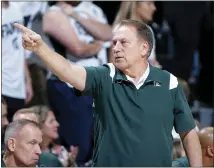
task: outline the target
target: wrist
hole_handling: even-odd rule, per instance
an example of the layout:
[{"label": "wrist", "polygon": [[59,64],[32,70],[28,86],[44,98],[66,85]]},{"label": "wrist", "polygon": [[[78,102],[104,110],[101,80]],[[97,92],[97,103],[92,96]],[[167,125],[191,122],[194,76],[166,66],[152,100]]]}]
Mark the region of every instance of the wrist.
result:
[{"label": "wrist", "polygon": [[40,45],[34,50],[34,53],[38,56],[42,54],[43,52],[44,50],[45,52],[46,44],[42,41]]}]

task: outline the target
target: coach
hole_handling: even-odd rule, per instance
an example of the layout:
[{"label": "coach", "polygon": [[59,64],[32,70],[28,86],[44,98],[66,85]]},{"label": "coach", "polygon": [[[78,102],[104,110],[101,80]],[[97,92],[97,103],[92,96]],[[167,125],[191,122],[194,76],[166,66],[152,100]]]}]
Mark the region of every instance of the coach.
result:
[{"label": "coach", "polygon": [[191,166],[202,166],[201,149],[198,137],[194,129],[195,125],[187,102],[182,89],[178,82],[176,77],[169,73],[156,68],[148,64],[147,60],[153,46],[153,35],[150,28],[145,24],[132,20],[125,20],[120,23],[114,28],[113,35],[113,47],[114,63],[99,67],[81,67],[70,63],[61,56],[53,51],[42,41],[41,36],[19,24],[14,25],[23,32],[23,44],[24,48],[35,52],[60,79],[73,85],[77,90],[77,94],[86,95],[91,95],[95,98],[96,112],[95,116],[96,120],[95,124],[96,128],[94,156],[93,159],[94,166],[106,166],[110,167],[115,166],[141,166],[139,167],[148,166],[158,167],[166,166],[170,167],[172,162],[171,157],[171,152],[173,139],[171,133],[173,126],[180,135]]}]

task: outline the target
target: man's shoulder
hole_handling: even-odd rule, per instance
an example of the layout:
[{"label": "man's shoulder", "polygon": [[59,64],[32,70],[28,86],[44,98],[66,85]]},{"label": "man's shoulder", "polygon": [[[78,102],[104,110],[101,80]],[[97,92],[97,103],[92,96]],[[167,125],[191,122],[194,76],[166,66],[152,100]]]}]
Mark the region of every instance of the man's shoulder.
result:
[{"label": "man's shoulder", "polygon": [[92,71],[100,73],[106,73],[110,74],[111,73],[115,74],[116,68],[112,63],[107,63],[109,64],[105,64],[100,66],[95,66],[83,67],[87,70],[85,71]]},{"label": "man's shoulder", "polygon": [[190,167],[189,162],[187,158],[188,157],[183,157],[179,158],[175,160],[173,160],[172,165],[172,167]]},{"label": "man's shoulder", "polygon": [[156,67],[150,66],[151,70],[152,76],[163,84],[165,84],[169,86],[169,90],[176,88],[178,85],[178,78],[174,75],[171,73],[167,71]]}]

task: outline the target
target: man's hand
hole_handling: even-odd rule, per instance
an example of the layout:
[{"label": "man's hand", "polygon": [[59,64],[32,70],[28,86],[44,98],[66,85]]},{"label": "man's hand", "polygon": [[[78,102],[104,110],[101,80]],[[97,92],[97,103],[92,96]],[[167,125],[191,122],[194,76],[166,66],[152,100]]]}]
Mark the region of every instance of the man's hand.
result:
[{"label": "man's hand", "polygon": [[15,27],[21,31],[22,31],[23,35],[22,38],[23,42],[22,40],[22,44],[24,48],[25,49],[31,51],[36,52],[43,43],[43,41],[40,35],[36,33],[22,25],[17,23],[15,23],[14,26]]}]

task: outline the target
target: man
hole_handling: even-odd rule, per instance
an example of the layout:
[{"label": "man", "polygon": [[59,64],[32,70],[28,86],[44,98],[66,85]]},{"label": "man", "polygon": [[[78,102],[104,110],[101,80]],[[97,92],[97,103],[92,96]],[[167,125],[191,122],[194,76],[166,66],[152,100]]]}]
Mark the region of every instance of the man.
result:
[{"label": "man", "polygon": [[[44,152],[42,152],[39,158],[38,165],[37,163],[38,167],[62,167],[62,165],[61,163],[56,156],[50,153]],[[35,122],[39,124],[40,125],[42,124],[40,123],[39,122],[39,117],[37,113],[36,115],[36,112],[31,108],[25,108],[27,109],[22,109],[18,111],[14,114],[13,121],[23,120],[27,120]]]},{"label": "man", "polygon": [[95,105],[96,111],[95,115],[96,121],[95,148],[93,160],[94,166],[106,167],[121,166],[137,166],[144,167],[171,166],[171,155],[172,141],[171,132],[174,125],[176,131],[179,132],[191,166],[202,166],[201,149],[197,134],[194,128],[195,126],[193,118],[181,87],[178,83],[177,78],[171,74],[149,65],[147,61],[153,46],[153,38],[151,30],[146,24],[133,20],[124,20],[117,25],[113,32],[114,65],[110,64],[98,67],[84,67],[73,65],[67,61],[61,56],[54,52],[44,43],[39,35],[23,26],[19,24],[14,25],[23,32],[23,44],[24,48],[35,52],[60,79],[71,84],[75,87],[78,94],[92,95],[95,100]]},{"label": "man", "polygon": [[[213,140],[214,128],[212,127],[206,127],[201,130],[198,135],[199,135],[199,139],[201,144],[202,152],[203,167],[214,167],[214,150],[213,146],[214,141]],[[173,167],[190,167],[190,164],[187,157],[181,157],[183,158],[179,158],[173,161],[172,164]]]},{"label": "man", "polygon": [[24,104],[29,102],[33,95],[31,80],[29,73],[28,68],[24,55],[24,51],[21,45],[21,32],[13,28],[13,23],[23,23],[23,17],[20,10],[18,6],[13,3],[6,1],[2,1],[2,40],[2,94],[5,99],[7,103],[8,119],[10,123],[13,116],[16,111],[24,107]]},{"label": "man", "polygon": [[40,144],[42,141],[42,133],[40,129],[38,124],[32,121],[26,120],[19,120],[13,122],[8,125],[5,133],[5,137],[4,141],[5,141],[6,150],[4,154],[2,163],[2,167],[35,167],[39,159],[39,155],[41,154]]},{"label": "man", "polygon": [[24,108],[26,109],[21,109],[16,112],[13,117],[13,121],[24,119],[36,122],[37,123],[39,123],[39,116],[35,113],[34,113],[33,109],[29,108]]}]

